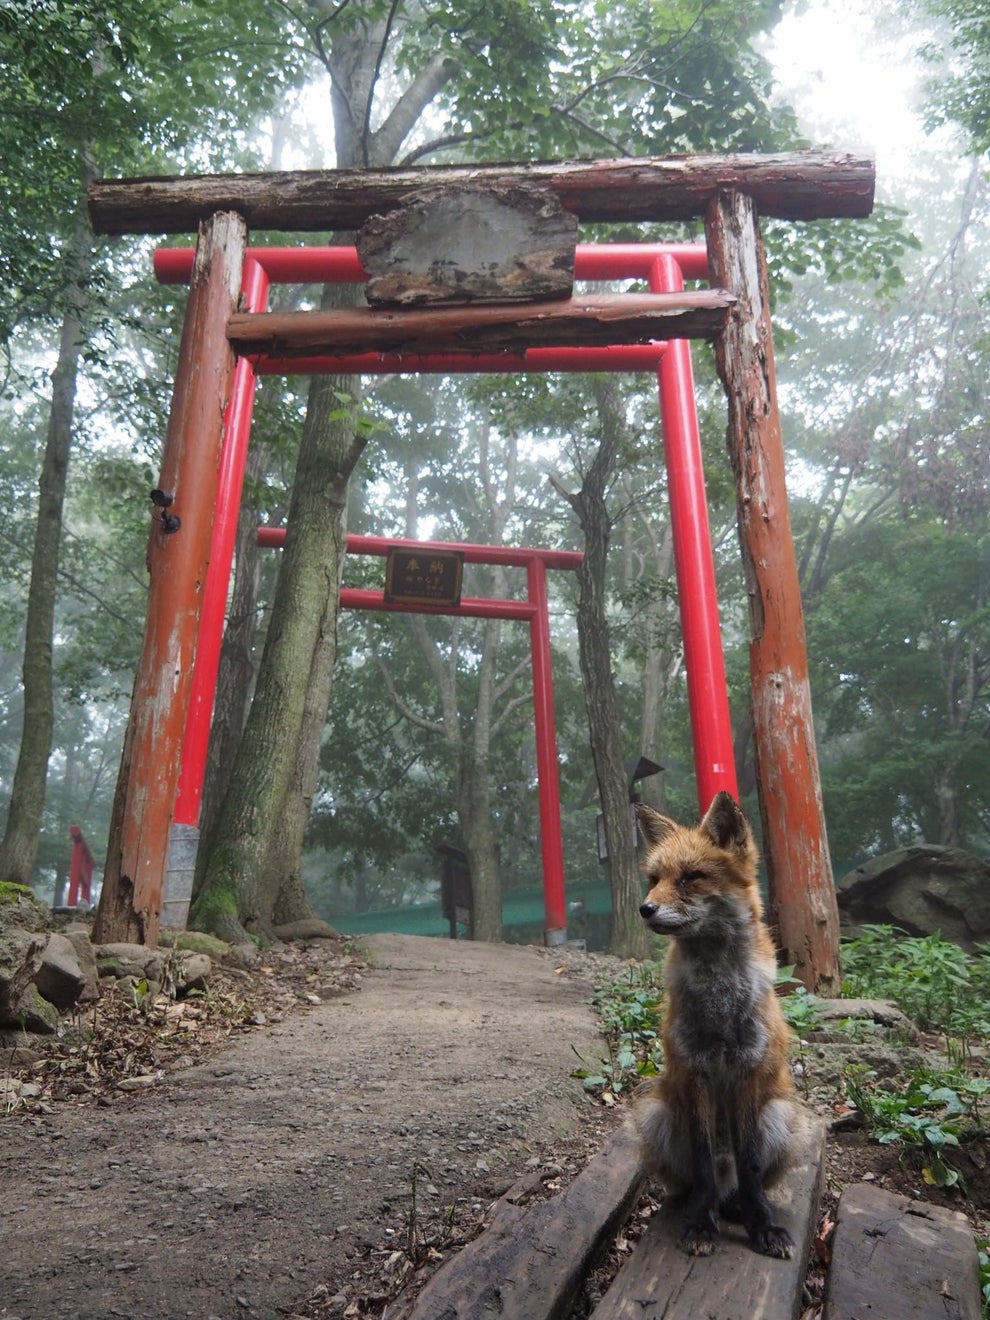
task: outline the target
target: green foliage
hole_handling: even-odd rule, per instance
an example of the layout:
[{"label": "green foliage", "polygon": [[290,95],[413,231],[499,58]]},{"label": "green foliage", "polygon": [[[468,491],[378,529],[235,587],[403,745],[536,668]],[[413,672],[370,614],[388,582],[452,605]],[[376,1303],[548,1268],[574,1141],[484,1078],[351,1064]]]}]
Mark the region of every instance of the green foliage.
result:
[{"label": "green foliage", "polygon": [[977,1119],[977,1106],[987,1086],[981,1082],[950,1076],[924,1080],[921,1074],[912,1074],[905,1089],[897,1093],[873,1087],[874,1073],[863,1065],[852,1065],[847,1069],[846,1084],[849,1097],[866,1118],[871,1135],[882,1144],[901,1143],[920,1150],[922,1157],[922,1175],[928,1184],[940,1187],[965,1186],[961,1174],[951,1163],[951,1149],[960,1146],[960,1136],[966,1129],[963,1119],[969,1120],[971,1130]]},{"label": "green foliage", "polygon": [[928,122],[930,127],[953,122],[967,134],[972,152],[979,155],[990,149],[990,32],[985,7],[980,0],[921,0],[920,7],[940,23],[938,35],[924,43],[920,52],[936,70],[928,86]]},{"label": "green foliage", "polygon": [[794,990],[781,998],[781,1006],[786,1020],[800,1039],[810,1031],[818,1029],[821,1025],[819,1009],[821,998],[806,990],[805,986],[797,985]]},{"label": "green foliage", "polygon": [[896,928],[884,925],[865,925],[855,939],[843,943],[842,960],[844,973],[843,993],[857,997],[881,997],[893,999],[919,1026],[963,1039],[990,1035],[990,947],[984,946],[978,955],[968,955],[961,947],[938,936],[911,937]]},{"label": "green foliage", "polygon": [[982,1304],[982,1314],[985,1320],[990,1320],[990,1240],[979,1238],[976,1241],[978,1256]]},{"label": "green foliage", "polygon": [[656,1025],[663,993],[661,965],[649,963],[631,963],[626,976],[597,986],[592,1002],[599,1014],[609,1057],[592,1068],[584,1064],[571,1075],[581,1080],[587,1090],[598,1091],[608,1103],[641,1078],[656,1075],[663,1060]]},{"label": "green foliage", "polygon": [[904,284],[903,260],[907,252],[920,249],[920,241],[905,226],[907,212],[902,208],[882,203],[864,220],[827,219],[799,224],[770,219],[764,226],[768,258],[776,292],[791,292],[795,279],[811,274],[830,288],[844,281],[868,282],[872,298],[877,299],[889,295]]},{"label": "green foliage", "polygon": [[[842,858],[883,851],[917,840],[960,844],[978,852],[986,841],[990,747],[984,735],[990,705],[990,604],[987,569],[989,545],[982,530],[946,526],[940,519],[918,516],[869,521],[845,532],[832,548],[830,575],[807,621],[818,716],[831,743],[822,756],[823,786],[834,854]],[[943,837],[943,812],[950,793],[958,804],[959,838]]]},{"label": "green foliage", "polygon": [[[418,7],[399,5],[393,30],[397,65],[411,75],[431,56],[447,56],[448,74],[436,105],[446,117],[446,129],[433,140],[416,144],[406,159],[447,158],[453,149],[473,159],[492,159],[686,152],[717,144],[724,151],[773,149],[796,144],[796,131],[791,113],[770,106],[771,67],[753,48],[753,38],[773,25],[781,10],[777,0],[757,0],[741,5],[719,0],[678,0],[660,7],[650,0],[629,0],[618,8],[601,0],[579,7],[553,0],[466,3],[444,0]],[[336,21],[343,29],[357,20],[342,6]]]}]

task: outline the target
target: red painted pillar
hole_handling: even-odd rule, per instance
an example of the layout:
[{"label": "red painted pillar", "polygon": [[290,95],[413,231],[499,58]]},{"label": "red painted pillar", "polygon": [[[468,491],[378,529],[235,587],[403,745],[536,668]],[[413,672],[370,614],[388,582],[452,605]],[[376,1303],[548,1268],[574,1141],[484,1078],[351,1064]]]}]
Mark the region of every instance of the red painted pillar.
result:
[{"label": "red painted pillar", "polygon": [[[717,791],[726,790],[738,798],[731,719],[725,673],[708,510],[689,341],[669,341],[658,372],[679,604],[681,618],[699,808],[704,813]],[[655,292],[676,291],[684,287],[680,269],[670,256],[661,254],[650,272],[650,289]]]},{"label": "red painted pillar", "polygon": [[716,345],[716,362],[728,402],[727,442],[736,482],[740,544],[749,598],[751,623],[750,669],[757,780],[769,893],[768,917],[777,934],[782,955],[809,992],[837,996],[841,987],[838,910],[825,824],[811,702],[802,599],[787,500],[785,456],[777,397],[767,266],[753,199],[741,193],[718,194],[707,207],[706,223],[713,279],[737,297]]},{"label": "red painted pillar", "polygon": [[[204,588],[190,701],[183,741],[179,787],[174,816],[176,824],[197,827],[226,614],[226,607],[249,441],[257,377],[251,363],[242,358],[236,362],[229,406],[226,415],[209,564]],[[267,307],[269,279],[260,263],[249,257],[244,266],[241,306],[246,311],[263,311]]]},{"label": "red painted pillar", "polygon": [[527,565],[529,601],[534,607],[530,625],[532,654],[536,752],[541,830],[541,845],[544,880],[545,923],[544,939],[547,946],[566,943],[567,931],[557,747],[554,708],[546,574],[546,566],[538,556],[532,556]]},{"label": "red painted pillar", "polygon": [[167,512],[182,520],[178,530],[168,531],[160,515],[153,520],[148,547],[150,579],[146,631],[136,677],[114,805],[103,887],[94,934],[99,942],[125,941],[152,944],[157,943],[167,849],[177,786],[204,587],[209,559],[225,415],[235,362],[226,337],[226,324],[238,304],[247,227],[240,215],[222,211],[201,224],[163,452],[159,487],[173,498]]}]

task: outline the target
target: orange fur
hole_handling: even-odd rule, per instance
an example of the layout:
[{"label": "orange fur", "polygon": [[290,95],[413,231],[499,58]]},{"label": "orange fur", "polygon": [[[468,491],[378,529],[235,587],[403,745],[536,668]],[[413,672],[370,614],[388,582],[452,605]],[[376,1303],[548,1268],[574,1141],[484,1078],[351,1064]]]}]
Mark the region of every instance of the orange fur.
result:
[{"label": "orange fur", "polygon": [[757,881],[758,853],[748,824],[730,794],[719,793],[698,827],[684,827],[642,805],[636,810],[646,846],[643,868],[651,886],[640,911],[651,930],[672,937],[665,964],[664,1073],[639,1090],[633,1113],[650,1164],[670,1192],[687,1198],[688,1225],[681,1243],[691,1254],[711,1254],[717,1237],[719,1213],[741,1217],[755,1246],[769,1255],[790,1256],[792,1244],[786,1230],[775,1224],[764,1192],[786,1167],[790,1143],[801,1120],[788,1061],[790,1034],[775,991],[776,953],[764,922]]}]

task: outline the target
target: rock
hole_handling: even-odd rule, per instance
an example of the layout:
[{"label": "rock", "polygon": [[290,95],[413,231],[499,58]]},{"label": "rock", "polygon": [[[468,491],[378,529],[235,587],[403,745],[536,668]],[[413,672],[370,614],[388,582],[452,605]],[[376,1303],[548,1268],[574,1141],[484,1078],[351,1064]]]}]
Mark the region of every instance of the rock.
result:
[{"label": "rock", "polygon": [[162,930],[159,936],[160,944],[183,950],[206,954],[215,961],[221,961],[230,951],[230,945],[214,936],[204,932],[191,930],[179,931]]},{"label": "rock", "polygon": [[60,1017],[58,1010],[41,995],[32,981],[22,992],[18,1000],[11,1010],[12,1019],[3,1025],[20,1025],[26,1031],[38,1034],[50,1035],[55,1033],[59,1025]]},{"label": "rock", "polygon": [[36,934],[15,925],[0,928],[0,1025],[20,1026],[17,1016],[17,1006],[25,989],[32,981],[40,966],[48,936]]},{"label": "rock", "polygon": [[34,977],[34,984],[43,997],[61,1011],[67,1011],[75,1005],[86,989],[86,978],[82,970],[72,941],[60,933],[53,933],[49,938],[39,967]]},{"label": "rock", "polygon": [[66,938],[72,943],[85,983],[77,1002],[83,1004],[94,1002],[99,996],[99,974],[96,957],[96,953],[87,928],[76,924],[63,931]]},{"label": "rock", "polygon": [[161,983],[166,960],[169,956],[169,950],[127,943],[112,943],[96,947],[95,954],[100,977],[112,976],[118,979],[128,977]]},{"label": "rock", "polygon": [[193,989],[204,990],[212,969],[212,959],[204,953],[182,951],[177,955],[174,975],[176,996],[181,997]]},{"label": "rock", "polygon": [[154,1074],[143,1074],[120,1079],[115,1085],[116,1089],[123,1092],[133,1092],[152,1088],[160,1078]]},{"label": "rock", "polygon": [[960,849],[933,845],[917,845],[876,857],[847,875],[838,885],[837,898],[843,921],[848,924],[891,924],[914,936],[924,936],[937,932],[972,953],[978,943],[990,939],[990,864]]},{"label": "rock", "polygon": [[40,901],[28,886],[7,882],[0,882],[0,930],[15,927],[33,932],[45,932],[50,928],[51,914],[47,906]]},{"label": "rock", "polygon": [[319,918],[309,918],[296,921],[275,927],[273,933],[278,940],[285,942],[301,941],[312,939],[330,939],[339,940],[343,938],[335,928]]}]

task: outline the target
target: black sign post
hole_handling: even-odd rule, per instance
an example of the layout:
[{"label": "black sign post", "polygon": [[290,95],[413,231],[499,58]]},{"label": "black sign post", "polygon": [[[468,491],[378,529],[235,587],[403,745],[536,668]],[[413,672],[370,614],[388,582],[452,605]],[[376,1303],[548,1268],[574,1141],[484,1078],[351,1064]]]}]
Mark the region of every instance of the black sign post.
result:
[{"label": "black sign post", "polygon": [[464,556],[461,551],[417,550],[393,548],[388,549],[386,563],[385,600],[388,604],[453,607],[460,606],[462,573]]}]

